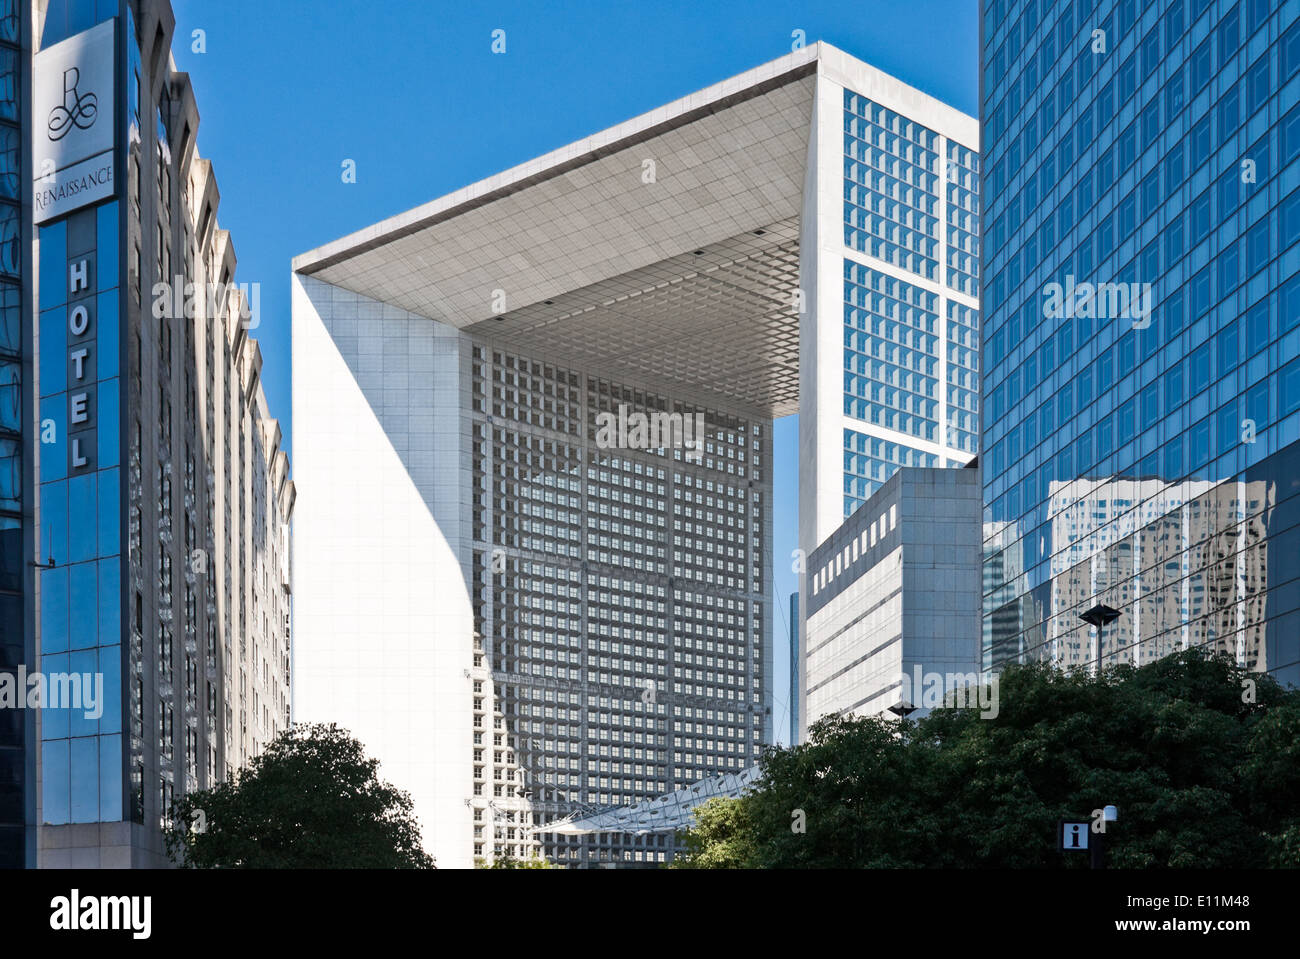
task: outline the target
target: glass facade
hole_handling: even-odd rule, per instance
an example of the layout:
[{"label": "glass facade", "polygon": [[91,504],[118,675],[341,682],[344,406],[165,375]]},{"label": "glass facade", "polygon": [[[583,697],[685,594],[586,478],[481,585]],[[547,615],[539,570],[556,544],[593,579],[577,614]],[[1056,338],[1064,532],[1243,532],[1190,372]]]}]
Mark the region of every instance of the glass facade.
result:
[{"label": "glass facade", "polygon": [[977,310],[954,301],[949,301],[947,320],[947,424],[946,442],[948,447],[974,456],[978,449],[979,345],[979,315]]},{"label": "glass facade", "polygon": [[844,99],[845,165],[845,245],[928,279],[937,279],[939,248],[939,178],[937,172],[940,139],[936,133],[907,118],[846,90]]},{"label": "glass facade", "polygon": [[[25,190],[22,173],[23,118],[21,108],[24,79],[24,6],[16,0],[0,0],[0,671],[15,678],[18,667],[32,661],[25,599],[30,573],[26,560],[30,533],[25,522],[24,471],[27,466],[23,452],[26,400],[24,354],[31,349],[25,321],[22,195]],[[29,776],[26,742],[29,731],[26,709],[0,709],[0,868],[24,866],[27,858],[24,827],[27,821]]]},{"label": "glass facade", "polygon": [[985,235],[982,450],[985,483],[984,668],[1023,658],[1082,664],[1145,661],[1186,647],[1207,647],[1293,682],[1300,678],[1300,601],[1293,587],[1300,541],[1294,479],[1300,458],[1300,161],[1300,30],[1296,7],[1263,0],[1043,2],[1039,0],[986,0],[982,35]]},{"label": "glass facade", "polygon": [[933,467],[941,465],[936,455],[849,429],[844,429],[846,497],[865,502],[898,468],[906,466]]},{"label": "glass facade", "polygon": [[975,151],[848,89],[844,91],[844,402],[845,430],[844,515],[858,509],[899,466],[964,465],[976,449],[977,352],[979,253],[979,156]]},{"label": "glass facade", "polygon": [[846,284],[845,351],[846,379],[845,413],[857,419],[935,443],[938,437],[938,296],[874,270],[845,261]]},{"label": "glass facade", "polygon": [[118,248],[118,203],[110,202],[40,228],[40,400],[43,435],[40,478],[41,554],[55,563],[41,572],[40,635],[41,671],[48,677],[63,673],[92,678],[103,694],[93,711],[74,702],[71,708],[44,708],[41,733],[43,821],[50,825],[121,820],[123,811],[122,680],[122,490],[120,450]]},{"label": "glass facade", "polygon": [[47,47],[75,35],[119,14],[120,0],[49,0],[43,23],[41,48]]},{"label": "glass facade", "polygon": [[976,152],[950,139],[947,143],[946,207],[947,211],[947,267],[946,282],[949,287],[971,296],[978,296],[979,266],[979,158]]}]

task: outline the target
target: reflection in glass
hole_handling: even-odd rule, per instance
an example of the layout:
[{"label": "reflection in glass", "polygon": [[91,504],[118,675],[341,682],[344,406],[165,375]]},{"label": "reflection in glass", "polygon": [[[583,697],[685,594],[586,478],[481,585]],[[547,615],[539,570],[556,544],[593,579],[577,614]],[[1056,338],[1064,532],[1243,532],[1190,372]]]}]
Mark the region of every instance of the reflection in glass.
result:
[{"label": "reflection in glass", "polygon": [[22,339],[22,316],[21,287],[15,283],[0,282],[0,354],[20,355]]},{"label": "reflection in glass", "polygon": [[69,547],[68,562],[77,563],[96,558],[97,548],[97,486],[95,473],[72,477],[68,482],[69,510],[68,517]]},{"label": "reflection in glass", "polygon": [[[65,708],[52,708],[47,701],[43,706],[41,735],[44,740],[66,739],[69,734],[69,711]],[[57,655],[46,655],[42,657],[41,666],[42,670],[47,676],[58,673],[66,673],[69,668],[69,657],[65,652]]]},{"label": "reflection in glass", "polygon": [[0,437],[0,510],[21,510],[21,441],[17,439]]},{"label": "reflection in glass", "polygon": [[0,197],[19,200],[20,178],[20,140],[18,128],[0,123]]},{"label": "reflection in glass", "polygon": [[18,118],[19,52],[9,48],[0,48],[0,119],[17,122]]},{"label": "reflection in glass", "polygon": [[98,631],[100,644],[107,644],[119,642],[122,634],[121,606],[121,558],[116,556],[98,561],[99,579]]},{"label": "reflection in glass", "polygon": [[70,789],[71,785],[70,762],[70,745],[65,739],[43,743],[42,748],[43,820],[45,824],[56,825],[67,824],[70,820]]},{"label": "reflection in glass", "polygon": [[[69,672],[80,679],[72,681],[80,684],[80,701],[74,701],[69,712],[69,732],[72,737],[95,736],[98,732],[99,717],[95,714],[102,704],[96,700],[103,692],[96,689],[95,678],[99,673],[99,652],[96,648],[70,653],[69,658]],[[86,774],[86,770],[79,770],[74,755],[73,770],[74,782]],[[97,779],[97,768],[92,773]],[[89,687],[86,682],[88,677],[90,682]]]},{"label": "reflection in glass", "polygon": [[117,554],[120,550],[120,473],[118,469],[103,470],[98,473],[98,550],[97,555],[102,556]]},{"label": "reflection in glass", "polygon": [[[119,402],[118,379],[114,379],[100,383],[98,397],[98,434],[97,438],[99,463],[101,468],[116,466],[120,463],[119,420]],[[105,547],[101,552],[108,553],[116,550]]]},{"label": "reflection in glass", "polygon": [[20,362],[0,359],[0,431],[16,434],[21,434],[22,422],[21,369]]},{"label": "reflection in glass", "polygon": [[[70,768],[71,784],[70,821],[82,823],[94,822],[98,820],[99,747],[97,738],[92,736],[71,739]],[[80,716],[82,711],[76,710],[73,715]]]},{"label": "reflection in glass", "polygon": [[9,516],[0,516],[0,589],[19,591],[23,588],[22,581],[24,570],[22,540],[22,522],[19,517]]},{"label": "reflection in glass", "polygon": [[16,204],[0,203],[0,272],[15,276],[21,275],[21,221],[19,208]]},{"label": "reflection in glass", "polygon": [[41,484],[41,508],[40,541],[42,545],[41,554],[42,558],[54,558],[56,563],[68,563],[68,516],[67,485],[66,481]]},{"label": "reflection in glass", "polygon": [[69,573],[66,567],[41,570],[40,637],[42,659],[52,653],[65,652],[68,647],[68,631]]},{"label": "reflection in glass", "polygon": [[117,14],[117,0],[49,0],[41,40],[41,47],[46,48],[85,30]]},{"label": "reflection in glass", "polygon": [[[59,221],[52,224],[38,227],[40,273],[39,290],[39,308],[42,312],[42,357],[46,350],[46,312],[67,302],[67,284],[64,274],[67,267],[67,221]],[[66,315],[61,322],[60,344],[66,340]],[[55,391],[42,381],[43,395]],[[61,361],[60,366],[66,366],[66,357]]]},{"label": "reflection in glass", "polygon": [[17,45],[21,43],[19,11],[20,0],[0,0],[0,40]]},{"label": "reflection in glass", "polygon": [[[103,291],[117,287],[119,282],[118,276],[119,262],[118,252],[119,242],[118,231],[117,202],[113,201],[97,208],[97,230],[98,290]],[[117,301],[115,297],[100,297],[99,310],[100,340],[116,342],[116,311]],[[105,311],[109,304],[114,311],[112,328],[114,332],[110,335],[104,319]],[[105,376],[101,361],[101,377]]]},{"label": "reflection in glass", "polygon": [[97,575],[97,563],[79,563],[70,567],[70,616],[68,649],[73,650],[86,649],[98,645]]},{"label": "reflection in glass", "polygon": [[[122,758],[122,739],[120,735],[101,735],[97,740],[99,747],[99,794],[100,820],[106,822],[121,820],[123,809]],[[108,680],[109,670],[105,665],[105,723],[112,714],[120,717],[120,691],[115,684],[110,688]],[[117,697],[115,710],[110,713],[110,706],[114,701],[113,696]]]}]

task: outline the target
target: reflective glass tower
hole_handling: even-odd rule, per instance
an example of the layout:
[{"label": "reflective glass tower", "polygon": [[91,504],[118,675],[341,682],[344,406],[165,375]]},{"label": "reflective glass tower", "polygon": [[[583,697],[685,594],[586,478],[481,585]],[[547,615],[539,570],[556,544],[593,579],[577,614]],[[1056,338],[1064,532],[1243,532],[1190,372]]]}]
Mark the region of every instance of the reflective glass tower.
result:
[{"label": "reflective glass tower", "polygon": [[[31,308],[30,215],[23,205],[26,184],[23,173],[31,163],[26,149],[28,113],[20,93],[29,87],[31,31],[27,4],[9,0],[0,4],[0,672],[15,674],[19,665],[31,661],[31,596],[36,570],[26,561],[33,553],[31,457],[23,457],[23,440],[30,437],[31,407],[30,374],[32,340],[23,323]],[[36,789],[27,761],[33,752],[35,725],[24,710],[0,708],[0,868],[21,867],[34,858],[35,834],[26,828],[34,813]]]},{"label": "reflective glass tower", "polygon": [[1300,601],[1294,588],[1299,550],[1300,392],[1300,29],[1297,6],[1266,0],[1044,2],[1038,0],[985,0],[981,11],[984,235],[982,434],[985,552],[983,666],[1040,658],[1075,666],[1146,661],[1192,646],[1218,651],[1291,682],[1300,679]]}]

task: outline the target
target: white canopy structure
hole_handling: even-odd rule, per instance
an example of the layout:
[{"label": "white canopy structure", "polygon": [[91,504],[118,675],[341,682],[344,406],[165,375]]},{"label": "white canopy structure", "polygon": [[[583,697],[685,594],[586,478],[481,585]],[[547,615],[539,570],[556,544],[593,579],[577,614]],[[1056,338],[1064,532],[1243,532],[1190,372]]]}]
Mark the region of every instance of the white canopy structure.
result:
[{"label": "white canopy structure", "polygon": [[755,765],[738,772],[699,781],[693,785],[634,805],[610,808],[586,814],[577,814],[536,827],[535,832],[562,835],[574,835],[605,832],[627,834],[677,831],[694,825],[694,809],[711,798],[737,798],[749,790],[760,776],[759,766]]}]

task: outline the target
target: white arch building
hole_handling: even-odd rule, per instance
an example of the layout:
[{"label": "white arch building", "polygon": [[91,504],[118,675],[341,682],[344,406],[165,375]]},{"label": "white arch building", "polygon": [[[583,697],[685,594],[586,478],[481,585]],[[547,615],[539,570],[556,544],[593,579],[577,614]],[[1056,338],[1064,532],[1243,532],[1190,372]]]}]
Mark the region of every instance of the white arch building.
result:
[{"label": "white arch building", "polygon": [[[673,850],[658,838],[533,837],[529,829],[589,806],[627,806],[751,766],[772,733],[772,419],[800,412],[800,541],[810,552],[899,465],[964,465],[974,452],[977,121],[825,44],[815,44],[298,257],[293,264],[295,718],[347,724],[382,761],[385,776],[413,792],[428,848],[444,867],[539,850],[561,864],[664,860]],[[689,433],[656,447],[619,413],[703,426],[702,446]],[[622,425],[613,447],[599,433],[605,416]]]}]

